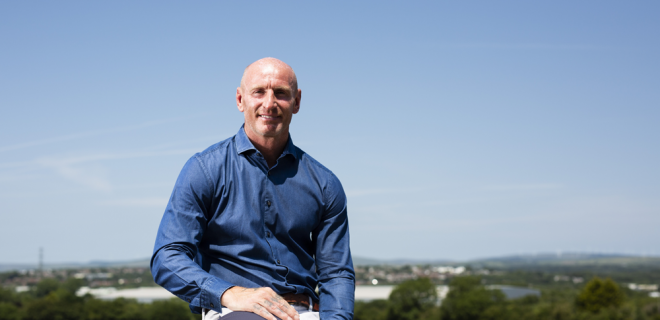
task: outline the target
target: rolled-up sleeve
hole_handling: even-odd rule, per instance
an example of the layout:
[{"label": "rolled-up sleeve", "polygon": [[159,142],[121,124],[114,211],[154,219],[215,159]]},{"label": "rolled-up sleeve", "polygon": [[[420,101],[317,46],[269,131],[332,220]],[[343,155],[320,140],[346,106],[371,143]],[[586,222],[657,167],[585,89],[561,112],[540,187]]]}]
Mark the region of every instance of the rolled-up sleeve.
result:
[{"label": "rolled-up sleeve", "polygon": [[213,200],[214,186],[207,173],[201,164],[196,155],[189,160],[180,173],[160,224],[151,261],[151,269],[155,282],[183,300],[189,303],[192,311],[197,313],[201,312],[201,308],[213,309],[219,311],[221,307],[220,298],[225,291],[234,285],[204,271],[195,260],[210,214],[209,209]]},{"label": "rolled-up sleeve", "polygon": [[313,234],[315,243],[317,271],[319,279],[320,316],[322,320],[339,319],[344,319],[348,320],[353,318],[355,283],[355,276],[350,249],[349,233],[347,211],[347,200],[343,189],[338,179],[333,174],[324,191],[324,211],[321,222]]}]

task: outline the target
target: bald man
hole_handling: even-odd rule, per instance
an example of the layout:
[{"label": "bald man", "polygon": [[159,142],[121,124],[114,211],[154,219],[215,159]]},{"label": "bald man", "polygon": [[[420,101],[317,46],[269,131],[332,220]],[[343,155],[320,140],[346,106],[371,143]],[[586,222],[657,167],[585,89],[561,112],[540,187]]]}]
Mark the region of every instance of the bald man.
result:
[{"label": "bald man", "polygon": [[244,114],[244,123],[235,136],[215,144],[188,160],[178,178],[159,227],[150,267],[155,281],[178,297],[188,302],[193,313],[202,313],[205,320],[216,319],[242,320],[253,319],[285,320],[330,319],[353,319],[355,276],[350,255],[346,197],[340,182],[333,173],[293,144],[289,131],[292,118],[300,109],[301,94],[294,71],[288,64],[273,58],[263,58],[246,67],[236,94],[237,109]]}]

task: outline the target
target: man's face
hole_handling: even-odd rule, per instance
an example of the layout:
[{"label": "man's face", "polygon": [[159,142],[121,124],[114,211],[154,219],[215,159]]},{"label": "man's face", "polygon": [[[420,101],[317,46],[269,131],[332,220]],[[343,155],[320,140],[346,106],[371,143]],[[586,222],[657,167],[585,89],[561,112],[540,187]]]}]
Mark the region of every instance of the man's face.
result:
[{"label": "man's face", "polygon": [[242,84],[237,90],[236,98],[239,111],[244,112],[246,134],[252,139],[263,137],[270,137],[281,138],[288,137],[288,131],[292,116],[299,111],[301,94],[301,90],[292,88],[292,84],[294,77],[293,71],[289,68],[275,64],[266,63],[252,66],[246,72]]}]

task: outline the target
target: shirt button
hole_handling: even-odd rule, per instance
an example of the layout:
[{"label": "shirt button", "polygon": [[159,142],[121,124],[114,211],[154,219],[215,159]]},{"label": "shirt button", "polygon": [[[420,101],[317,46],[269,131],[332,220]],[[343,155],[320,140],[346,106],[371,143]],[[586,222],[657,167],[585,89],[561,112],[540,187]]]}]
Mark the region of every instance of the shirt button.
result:
[{"label": "shirt button", "polygon": [[268,200],[266,203],[269,208],[271,205],[271,201]]},{"label": "shirt button", "polygon": [[266,233],[267,237],[270,237],[272,235],[270,234],[272,233],[268,232]]},{"label": "shirt button", "polygon": [[277,260],[277,264],[280,264],[280,260]]},{"label": "shirt button", "polygon": [[214,308],[214,304],[212,303],[210,303],[210,305],[213,309]]}]

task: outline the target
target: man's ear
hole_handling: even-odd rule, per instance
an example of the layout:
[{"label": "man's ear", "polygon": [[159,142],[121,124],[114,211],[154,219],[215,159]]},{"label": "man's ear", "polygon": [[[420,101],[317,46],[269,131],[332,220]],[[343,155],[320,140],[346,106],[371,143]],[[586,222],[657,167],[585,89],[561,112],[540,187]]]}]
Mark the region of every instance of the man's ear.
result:
[{"label": "man's ear", "polygon": [[298,89],[295,99],[295,108],[294,106],[293,114],[297,114],[299,112],[301,99],[301,89]]},{"label": "man's ear", "polygon": [[242,91],[241,87],[238,87],[236,91],[236,101],[238,109],[240,112],[244,112],[244,109],[242,104],[242,100],[243,96],[242,95]]}]

